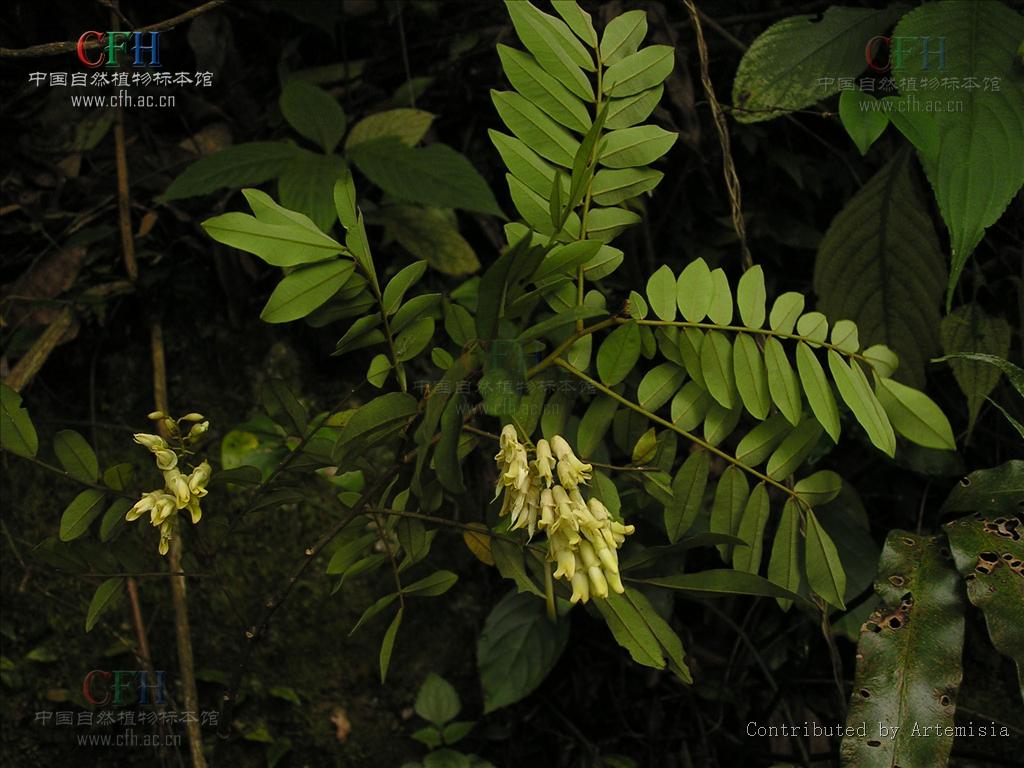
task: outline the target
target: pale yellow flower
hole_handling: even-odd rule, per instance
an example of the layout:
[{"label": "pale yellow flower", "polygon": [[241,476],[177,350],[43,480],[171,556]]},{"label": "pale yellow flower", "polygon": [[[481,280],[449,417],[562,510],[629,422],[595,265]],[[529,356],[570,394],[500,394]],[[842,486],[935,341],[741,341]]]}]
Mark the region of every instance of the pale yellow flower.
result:
[{"label": "pale yellow flower", "polygon": [[142,445],[153,452],[168,448],[166,441],[161,436],[144,433],[138,433],[134,435],[134,441]]},{"label": "pale yellow flower", "polygon": [[586,483],[591,479],[592,465],[584,463],[577,458],[569,445],[560,435],[555,435],[550,443],[558,460],[556,468],[560,484],[567,488],[574,489],[581,483]]},{"label": "pale yellow flower", "polygon": [[178,458],[176,453],[172,450],[168,449],[160,449],[155,451],[156,464],[158,468],[163,471],[168,471],[174,469],[177,465]]},{"label": "pale yellow flower", "polygon": [[201,498],[208,494],[206,487],[212,474],[212,469],[208,461],[204,461],[194,469],[188,478],[188,487],[192,495]]},{"label": "pale yellow flower", "polygon": [[127,512],[125,517],[126,521],[131,522],[136,520],[146,513],[154,509],[160,497],[164,495],[162,490],[155,490],[143,495],[137,503]]},{"label": "pale yellow flower", "polygon": [[182,509],[186,507],[191,497],[188,479],[176,468],[164,471],[165,485],[166,489],[175,498],[177,509]]},{"label": "pale yellow flower", "polygon": [[542,439],[537,442],[536,451],[536,458],[533,465],[537,475],[544,483],[544,488],[550,488],[553,482],[553,471],[556,465],[556,462],[552,454],[551,447],[547,440]]}]

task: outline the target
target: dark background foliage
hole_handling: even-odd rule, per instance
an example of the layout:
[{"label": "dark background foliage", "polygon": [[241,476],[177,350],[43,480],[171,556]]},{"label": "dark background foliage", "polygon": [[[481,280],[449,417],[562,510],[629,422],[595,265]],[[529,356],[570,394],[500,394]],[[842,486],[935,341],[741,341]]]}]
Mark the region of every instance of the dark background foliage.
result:
[{"label": "dark background foliage", "polygon": [[[163,35],[165,69],[214,72],[212,88],[175,88],[175,108],[126,111],[125,122],[140,278],[132,290],[98,300],[89,290],[124,279],[118,231],[113,132],[101,114],[71,106],[65,89],[31,86],[29,73],[80,70],[74,54],[0,61],[3,105],[0,221],[4,370],[19,358],[60,309],[71,305],[75,321],[26,394],[43,437],[70,425],[84,433],[108,461],[136,459],[130,440],[152,403],[149,319],[164,320],[172,408],[201,410],[211,419],[215,440],[253,414],[262,382],[272,375],[286,379],[314,412],[328,407],[359,378],[369,359],[331,358],[335,330],[263,324],[256,318],[277,272],[211,242],[197,224],[211,214],[240,208],[240,195],[227,191],[161,205],[155,200],[200,151],[292,136],[277,107],[281,71],[349,62],[353,76],[327,84],[352,122],[379,109],[412,104],[437,115],[429,136],[466,153],[511,214],[500,161],[485,132],[500,125],[487,92],[503,82],[494,44],[514,42],[502,3],[481,0],[233,2]],[[827,646],[813,617],[780,613],[774,601],[730,598],[706,602],[677,599],[673,621],[686,646],[697,684],[685,689],[668,675],[633,665],[596,618],[575,610],[569,650],[537,693],[480,721],[466,744],[498,766],[756,766],[807,759],[828,765],[838,746],[833,740],[748,738],[746,723],[834,721],[843,717]],[[381,591],[385,572],[334,595],[322,568],[307,576],[256,653],[252,683],[237,712],[237,738],[223,747],[217,765],[263,765],[268,749],[258,736],[292,740],[282,765],[397,766],[424,753],[407,735],[423,724],[407,708],[430,670],[456,683],[467,719],[482,712],[473,648],[486,613],[509,587],[467,552],[460,537],[442,533],[430,559],[463,575],[453,592],[406,618],[386,688],[377,681],[378,623],[347,636],[358,615]],[[134,667],[126,606],[85,635],[80,623],[98,578],[70,574],[37,559],[32,550],[55,530],[73,486],[3,455],[3,761],[5,765],[106,765],[179,764],[173,755],[75,746],[73,728],[35,723],[39,710],[81,709],[81,677],[91,669]],[[614,305],[663,263],[676,270],[698,255],[738,276],[738,250],[721,173],[721,154],[700,84],[693,32],[681,2],[583,2],[599,21],[636,6],[648,9],[652,41],[676,44],[678,64],[654,120],[681,138],[659,167],[667,177],[649,203],[644,223],[621,238],[626,263],[603,287]],[[769,295],[792,289],[810,293],[816,247],[829,223],[855,191],[891,156],[898,139],[892,131],[862,160],[833,115],[799,114],[789,119],[731,128],[752,253],[767,275]],[[248,621],[325,523],[320,512],[298,507],[245,520],[222,549],[215,514],[190,555],[192,623],[203,708],[213,710]],[[999,412],[986,406],[956,465],[934,466],[924,454],[887,463],[861,443],[847,440],[827,461],[859,490],[876,543],[892,528],[934,530],[940,503],[965,468],[992,467],[1013,456],[1012,434]],[[958,721],[1009,723],[1013,737],[957,740],[955,765],[1011,765],[1024,749],[1010,663],[990,651],[981,622],[969,621]],[[1018,198],[982,243],[958,290],[958,302],[974,299],[1019,328],[1024,203]],[[794,12],[821,12],[828,3],[703,1],[713,83],[725,104],[742,49],[771,23]],[[0,43],[9,48],[76,38],[85,29],[108,29],[108,3],[13,1],[0,9]],[[173,624],[165,579],[140,579],[154,657],[174,678]],[[504,240],[494,218],[459,213],[461,231],[487,266]],[[961,435],[967,423],[962,397],[947,368],[932,366],[929,390]],[[134,25],[154,23],[191,7],[180,0],[157,4],[125,1],[121,10]],[[411,260],[399,244],[377,245],[380,232],[370,229],[381,271],[390,275]],[[852,679],[854,645],[838,639],[843,679]],[[693,554],[693,568],[716,564],[714,550]],[[458,281],[431,273],[434,290],[452,290]],[[480,519],[476,509],[450,509],[458,520]],[[343,739],[335,731],[340,711],[352,726]],[[294,690],[300,703],[291,703],[278,687]]]}]

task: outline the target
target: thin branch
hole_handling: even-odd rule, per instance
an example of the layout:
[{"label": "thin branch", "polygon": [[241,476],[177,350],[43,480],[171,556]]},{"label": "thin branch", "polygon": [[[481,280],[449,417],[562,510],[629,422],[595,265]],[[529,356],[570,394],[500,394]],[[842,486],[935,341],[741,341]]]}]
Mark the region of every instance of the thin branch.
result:
[{"label": "thin branch", "polygon": [[[0,48],[0,58],[25,58],[56,55],[77,51],[78,41],[69,41],[41,44],[20,49]],[[134,31],[143,32],[158,32],[170,30],[183,23],[215,9],[224,4],[229,0],[209,0],[209,1],[188,11],[160,22],[143,27]],[[99,48],[100,42],[91,38],[83,44],[85,49]]]}]

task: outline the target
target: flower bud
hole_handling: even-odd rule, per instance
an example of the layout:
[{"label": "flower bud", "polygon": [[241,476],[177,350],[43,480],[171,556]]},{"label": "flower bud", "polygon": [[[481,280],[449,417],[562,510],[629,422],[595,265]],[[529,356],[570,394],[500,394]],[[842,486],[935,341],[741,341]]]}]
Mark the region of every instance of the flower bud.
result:
[{"label": "flower bud", "polygon": [[157,435],[142,433],[134,434],[134,441],[142,445],[151,451],[155,452],[167,448],[167,443],[163,438]]},{"label": "flower bud", "polygon": [[181,417],[180,421],[193,422],[191,423],[202,422],[205,418],[203,415],[195,412],[191,412]]},{"label": "flower bud", "polygon": [[159,469],[166,472],[176,468],[178,459],[175,452],[165,448],[155,451],[156,464]]},{"label": "flower bud", "polygon": [[605,576],[610,589],[618,594],[622,594],[626,591],[618,573],[610,573],[606,572]]},{"label": "flower bud", "polygon": [[193,441],[197,440],[208,431],[209,425],[209,421],[204,421],[199,423],[193,424],[186,438]]},{"label": "flower bud", "polygon": [[152,411],[147,416],[148,419],[154,421],[158,421],[167,417],[165,413],[159,410]]},{"label": "flower bud", "polygon": [[591,592],[594,597],[603,598],[607,598],[608,594],[608,583],[603,572],[599,566],[592,566],[587,569],[587,575],[589,579]]},{"label": "flower bud", "polygon": [[556,463],[551,451],[550,445],[547,440],[542,439],[538,441],[536,449],[536,458],[534,462],[534,467],[539,477],[544,483],[545,487],[550,488],[553,482],[553,473]]},{"label": "flower bud", "polygon": [[582,570],[574,573],[571,581],[573,590],[569,601],[573,604],[580,602],[586,603],[589,599],[589,580]]},{"label": "flower bud", "polygon": [[192,496],[189,500],[187,506],[191,516],[191,521],[193,525],[198,524],[201,518],[202,512],[200,506],[199,498],[196,496]]}]

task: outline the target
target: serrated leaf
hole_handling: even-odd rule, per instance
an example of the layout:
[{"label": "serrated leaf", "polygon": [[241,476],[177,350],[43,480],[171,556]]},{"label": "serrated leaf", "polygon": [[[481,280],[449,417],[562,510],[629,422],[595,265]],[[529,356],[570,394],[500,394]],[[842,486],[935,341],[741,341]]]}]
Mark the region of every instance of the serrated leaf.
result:
[{"label": "serrated leaf", "polygon": [[733,359],[736,387],[744,406],[750,414],[759,420],[764,420],[767,416],[771,404],[766,365],[761,351],[753,337],[746,334],[738,334],[734,342]]},{"label": "serrated leaf", "polygon": [[[936,155],[922,155],[922,162],[933,188],[942,217],[950,231],[952,258],[946,297],[947,310],[964,266],[989,226],[996,222],[1024,183],[1024,88],[1013,58],[1024,33],[1024,17],[1000,2],[962,3],[948,1],[915,9],[901,18],[893,33],[895,37],[944,38],[943,77],[966,79],[998,78],[998,89],[971,88],[964,93],[961,108],[954,112],[937,112],[932,116],[939,129],[939,147]],[[907,54],[893,64],[893,79],[928,77],[934,73],[926,56]]]},{"label": "serrated leaf", "polygon": [[521,700],[539,686],[557,661],[565,647],[569,634],[569,623],[565,621],[552,621],[546,616],[545,602],[535,596],[512,591],[496,604],[487,618],[477,644],[477,659],[484,696],[484,711],[488,713]]},{"label": "serrated leaf", "polygon": [[946,277],[945,261],[929,216],[912,177],[909,152],[902,152],[883,167],[847,204],[834,219],[820,245],[815,265],[814,285],[822,311],[833,317],[846,317],[855,321],[865,345],[883,343],[897,352],[901,361],[899,376],[905,382],[919,387],[924,385],[924,365],[938,347],[939,308]]},{"label": "serrated leaf", "polygon": [[839,101],[839,116],[844,128],[852,139],[862,155],[866,155],[872,145],[884,131],[890,121],[887,114],[882,108],[881,102],[857,89],[842,90]]},{"label": "serrated leaf", "polygon": [[287,81],[283,87],[279,102],[281,113],[292,127],[303,137],[316,144],[326,153],[332,153],[345,132],[346,121],[344,112],[337,100],[322,89],[310,83],[294,78]]},{"label": "serrated leaf", "polygon": [[[847,768],[881,765],[929,768],[946,764],[952,743],[954,705],[962,676],[961,658],[964,632],[964,603],[958,574],[941,552],[946,543],[942,537],[923,537],[899,530],[890,531],[880,560],[875,588],[882,602],[862,626],[857,649],[857,666],[846,726],[883,723],[890,727],[890,738],[877,738],[877,727],[863,736],[851,735],[843,739],[840,750],[841,765]],[[915,723],[934,723],[941,731],[925,739],[913,734]]]},{"label": "serrated leaf", "polygon": [[[836,7],[827,8],[820,20],[813,15],[792,16],[775,23],[755,39],[740,61],[734,82],[732,99],[734,115],[739,122],[750,123],[771,119],[788,112],[809,106],[839,91],[839,78],[854,78],[865,69],[864,46],[873,36],[883,34],[905,10],[905,6],[895,5],[882,10]],[[825,72],[829,76],[828,83],[818,82]]]},{"label": "serrated leaf", "polygon": [[277,285],[260,314],[261,319],[269,323],[289,322],[304,317],[323,304],[335,294],[353,274],[355,265],[349,260],[336,259],[323,263],[299,268],[289,274]]},{"label": "serrated leaf", "polygon": [[72,430],[61,430],[54,437],[54,450],[61,465],[70,476],[83,482],[94,483],[99,475],[99,465],[95,454],[82,435]]},{"label": "serrated leaf", "polygon": [[796,357],[799,376],[809,406],[815,417],[831,438],[834,443],[838,443],[841,429],[838,407],[823,368],[814,353],[804,341],[797,343]]},{"label": "serrated leaf", "polygon": [[805,567],[809,585],[812,590],[828,603],[842,610],[846,609],[843,598],[846,587],[846,576],[835,545],[829,535],[821,526],[812,510],[808,507],[805,511],[806,521],[805,550]]},{"label": "serrated leaf", "polygon": [[666,506],[664,512],[664,523],[669,542],[674,543],[691,528],[700,509],[707,483],[710,469],[710,455],[705,451],[699,450],[689,455],[678,471],[672,483],[672,503]]},{"label": "serrated leaf", "polygon": [[600,164],[608,168],[625,168],[649,165],[664,155],[672,146],[678,137],[676,133],[668,131],[654,125],[642,125],[608,132],[603,142],[601,151],[598,158]]},{"label": "serrated leaf", "polygon": [[895,437],[892,426],[886,413],[870,386],[859,364],[853,361],[848,365],[836,351],[829,349],[828,358],[830,371],[842,398],[866,432],[873,445],[891,457],[895,455]]},{"label": "serrated leaf", "polygon": [[925,447],[943,450],[956,450],[956,445],[951,426],[938,405],[922,392],[890,379],[876,378],[876,393],[895,431],[912,442]]},{"label": "serrated leaf", "polygon": [[414,704],[414,709],[417,715],[430,722],[440,727],[452,720],[457,716],[461,707],[459,697],[454,687],[445,679],[434,673],[430,673],[424,681],[417,694]]}]

